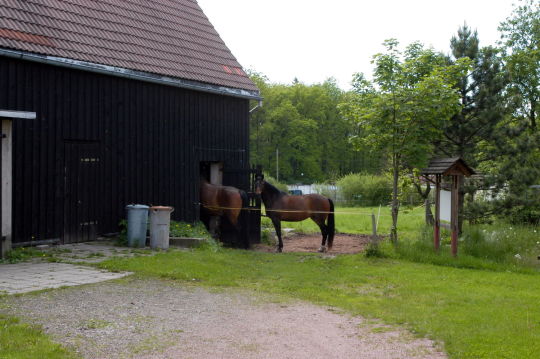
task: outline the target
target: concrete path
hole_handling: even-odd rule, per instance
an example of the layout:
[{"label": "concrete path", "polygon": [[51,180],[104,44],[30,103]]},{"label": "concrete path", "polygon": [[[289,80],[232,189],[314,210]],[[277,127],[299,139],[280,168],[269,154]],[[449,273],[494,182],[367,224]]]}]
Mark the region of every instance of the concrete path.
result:
[{"label": "concrete path", "polygon": [[131,273],[115,273],[64,263],[30,263],[6,264],[0,265],[0,293],[15,294],[60,287],[65,286],[72,286],[84,284],[93,283],[120,278],[130,274]]},{"label": "concrete path", "polygon": [[[45,256],[31,259],[27,262],[15,264],[0,264],[0,294],[13,294],[22,293],[65,286],[72,286],[99,282],[123,277],[132,273],[114,273],[83,266],[85,264],[97,263],[111,257],[122,257],[149,256],[159,253],[148,248],[131,248],[115,246],[113,241],[105,239],[91,242],[70,244],[54,246],[38,246]],[[188,247],[195,245],[193,240],[183,238],[171,242],[171,246]],[[44,262],[52,257],[55,262]]]}]

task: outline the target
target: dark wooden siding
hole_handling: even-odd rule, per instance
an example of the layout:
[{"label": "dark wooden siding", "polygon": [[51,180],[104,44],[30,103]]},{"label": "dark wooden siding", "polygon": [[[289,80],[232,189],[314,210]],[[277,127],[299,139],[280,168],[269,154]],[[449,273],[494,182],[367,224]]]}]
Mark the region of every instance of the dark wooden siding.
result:
[{"label": "dark wooden siding", "polygon": [[[226,169],[243,168],[248,166],[248,126],[249,104],[248,100],[193,91],[0,57],[0,108],[4,109],[37,112],[37,119],[33,121],[14,121],[14,183],[13,194],[14,242],[42,239],[59,238],[63,237],[66,192],[65,179],[65,149],[74,144],[94,144],[100,156],[99,174],[91,180],[95,187],[99,219],[98,234],[118,231],[118,222],[125,217],[125,205],[132,203],[175,206],[173,219],[191,221],[197,219],[196,206],[198,195],[199,161],[223,161]],[[223,184],[246,188],[247,176],[226,171]]]}]

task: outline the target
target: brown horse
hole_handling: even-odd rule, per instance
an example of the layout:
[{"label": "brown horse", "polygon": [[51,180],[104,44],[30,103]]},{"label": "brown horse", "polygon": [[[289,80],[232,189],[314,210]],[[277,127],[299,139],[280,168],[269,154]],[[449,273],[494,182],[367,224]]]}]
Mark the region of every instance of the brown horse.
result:
[{"label": "brown horse", "polygon": [[247,228],[246,217],[246,208],[248,204],[248,199],[247,194],[243,191],[234,187],[210,184],[206,179],[201,179],[200,184],[200,200],[202,208],[207,215],[226,218],[235,229],[240,241],[245,248],[249,248],[249,241],[245,229]]},{"label": "brown horse", "polygon": [[283,246],[281,231],[281,221],[302,221],[310,217],[321,229],[322,237],[322,242],[318,252],[323,252],[327,251],[326,244],[328,240],[328,250],[331,250],[333,243],[335,229],[334,216],[334,208],[333,201],[330,199],[318,194],[298,195],[291,196],[281,191],[264,180],[264,176],[257,176],[256,183],[256,193],[260,194],[266,209],[267,216],[271,219],[276,231],[279,242],[277,249],[278,252],[282,252]]}]

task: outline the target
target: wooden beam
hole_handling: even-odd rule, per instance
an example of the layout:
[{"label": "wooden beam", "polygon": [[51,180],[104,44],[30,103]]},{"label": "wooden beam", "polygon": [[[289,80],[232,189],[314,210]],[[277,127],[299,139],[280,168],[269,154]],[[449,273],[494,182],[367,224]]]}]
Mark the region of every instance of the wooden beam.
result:
[{"label": "wooden beam", "polygon": [[435,183],[435,209],[434,232],[434,248],[438,253],[440,246],[440,201],[441,179],[441,175],[438,174],[434,177],[436,178]]},{"label": "wooden beam", "polygon": [[7,136],[0,141],[0,155],[1,173],[0,190],[1,194],[0,219],[0,258],[4,258],[8,252],[12,249],[12,191],[13,184],[12,179],[12,161],[13,157],[12,150],[12,122],[9,118],[0,120],[1,126],[1,132]]},{"label": "wooden beam", "polygon": [[16,118],[19,119],[36,119],[36,113],[34,112],[15,111],[9,110],[0,110],[0,117],[12,119]]},{"label": "wooden beam", "polygon": [[451,226],[452,230],[451,235],[451,244],[452,254],[454,257],[457,256],[458,246],[458,234],[459,230],[458,225],[458,212],[459,190],[459,182],[461,176],[457,175],[452,176],[451,211]]}]

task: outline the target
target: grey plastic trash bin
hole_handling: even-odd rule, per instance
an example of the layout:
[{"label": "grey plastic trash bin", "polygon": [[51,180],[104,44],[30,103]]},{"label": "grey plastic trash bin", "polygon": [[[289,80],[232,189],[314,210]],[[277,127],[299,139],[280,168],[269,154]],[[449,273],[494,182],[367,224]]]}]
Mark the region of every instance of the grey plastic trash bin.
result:
[{"label": "grey plastic trash bin", "polygon": [[154,206],[150,208],[150,247],[153,249],[159,248],[160,249],[169,249],[170,218],[170,214],[174,211],[174,207],[162,206]]},{"label": "grey plastic trash bin", "polygon": [[146,243],[146,239],[148,216],[148,212],[149,206],[137,204],[126,205],[127,215],[127,238],[129,247],[145,247]]}]

